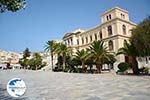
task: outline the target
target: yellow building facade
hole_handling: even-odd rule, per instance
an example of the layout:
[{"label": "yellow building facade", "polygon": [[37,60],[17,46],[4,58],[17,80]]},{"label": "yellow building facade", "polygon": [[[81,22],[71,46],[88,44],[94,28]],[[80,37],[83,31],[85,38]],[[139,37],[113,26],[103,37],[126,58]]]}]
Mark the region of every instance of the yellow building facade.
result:
[{"label": "yellow building facade", "polygon": [[[108,10],[101,15],[101,24],[96,26],[96,27],[86,30],[79,29],[72,32],[66,33],[63,39],[65,43],[68,47],[72,48],[72,49],[74,53],[78,50],[84,49],[88,48],[91,43],[96,40],[103,40],[105,45],[107,46],[109,51],[112,52],[117,52],[119,48],[123,47],[125,41],[128,41],[130,36],[131,36],[131,29],[135,27],[137,25],[129,20],[129,16],[128,11],[118,7],[114,7],[114,8]],[[121,62],[126,60],[124,55],[121,55],[116,57],[117,61],[115,64],[116,65]],[[113,68],[117,70],[115,67]]]}]

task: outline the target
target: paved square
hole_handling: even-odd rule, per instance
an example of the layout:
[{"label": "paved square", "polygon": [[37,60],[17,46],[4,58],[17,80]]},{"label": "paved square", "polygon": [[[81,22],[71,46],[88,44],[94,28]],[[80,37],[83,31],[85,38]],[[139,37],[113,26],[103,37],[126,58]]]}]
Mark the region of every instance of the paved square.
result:
[{"label": "paved square", "polygon": [[9,96],[6,90],[6,85],[9,79],[16,77],[18,77],[22,78],[25,82],[27,86],[27,90],[25,94],[21,97],[20,96],[19,100],[150,100],[150,76],[128,76],[116,75],[111,73],[99,74],[87,74],[67,73],[57,72],[43,71],[13,70],[0,70],[0,100],[16,100],[16,99]]}]

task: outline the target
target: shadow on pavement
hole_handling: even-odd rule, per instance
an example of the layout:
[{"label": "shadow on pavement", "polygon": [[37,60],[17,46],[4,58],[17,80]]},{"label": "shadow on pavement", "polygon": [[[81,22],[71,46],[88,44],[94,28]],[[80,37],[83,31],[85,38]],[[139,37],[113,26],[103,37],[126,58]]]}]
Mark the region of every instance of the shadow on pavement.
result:
[{"label": "shadow on pavement", "polygon": [[0,85],[0,100],[27,100],[27,97],[24,97],[14,98],[10,96],[9,95],[7,92],[7,91],[4,87],[3,89]]}]

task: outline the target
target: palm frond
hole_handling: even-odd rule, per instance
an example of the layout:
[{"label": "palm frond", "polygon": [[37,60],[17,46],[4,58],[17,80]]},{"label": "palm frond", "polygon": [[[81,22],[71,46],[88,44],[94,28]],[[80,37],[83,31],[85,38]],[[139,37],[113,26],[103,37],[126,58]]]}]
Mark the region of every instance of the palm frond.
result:
[{"label": "palm frond", "polygon": [[138,53],[135,47],[132,43],[128,43],[126,42],[124,43],[124,47],[120,48],[117,53],[116,55],[125,54],[123,55],[132,56],[137,56],[138,54]]}]

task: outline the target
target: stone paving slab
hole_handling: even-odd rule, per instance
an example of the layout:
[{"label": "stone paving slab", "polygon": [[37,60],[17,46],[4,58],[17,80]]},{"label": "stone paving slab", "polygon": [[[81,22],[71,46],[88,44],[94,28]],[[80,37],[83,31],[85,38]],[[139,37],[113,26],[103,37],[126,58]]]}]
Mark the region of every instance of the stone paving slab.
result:
[{"label": "stone paving slab", "polygon": [[[38,71],[18,70],[0,70],[0,100],[150,100],[150,76],[130,76],[116,75],[111,73],[97,74],[87,74],[67,73],[58,72],[42,71]],[[25,82],[27,86],[27,90],[25,94],[21,97],[17,98],[13,98],[9,96],[6,90],[6,85],[9,80],[16,77],[22,78]]]}]

